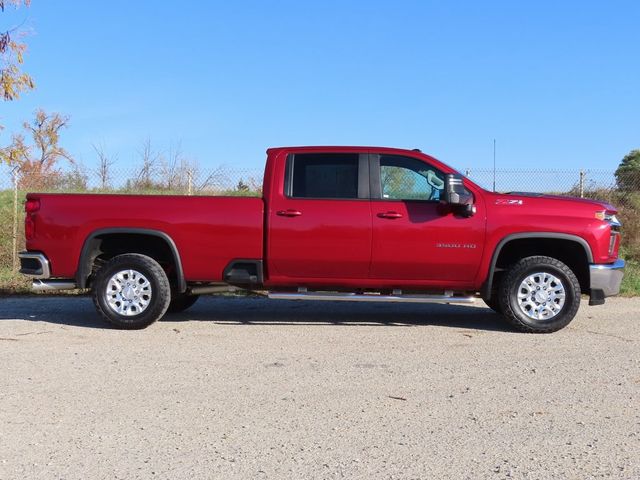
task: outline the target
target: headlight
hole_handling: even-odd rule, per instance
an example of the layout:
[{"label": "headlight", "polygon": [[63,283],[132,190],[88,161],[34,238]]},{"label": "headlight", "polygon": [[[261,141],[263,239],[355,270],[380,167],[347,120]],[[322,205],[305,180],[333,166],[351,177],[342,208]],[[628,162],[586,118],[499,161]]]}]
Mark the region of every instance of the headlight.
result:
[{"label": "headlight", "polygon": [[597,219],[606,221],[610,223],[612,227],[621,227],[622,225],[615,214],[607,211],[599,211],[594,214]]}]

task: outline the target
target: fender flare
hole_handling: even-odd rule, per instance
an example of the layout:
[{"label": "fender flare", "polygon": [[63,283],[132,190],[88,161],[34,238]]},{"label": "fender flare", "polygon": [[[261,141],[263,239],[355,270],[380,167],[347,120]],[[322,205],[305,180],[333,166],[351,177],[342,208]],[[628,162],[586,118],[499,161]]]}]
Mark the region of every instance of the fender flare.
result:
[{"label": "fender flare", "polygon": [[169,248],[173,256],[176,267],[176,272],[178,280],[178,286],[180,293],[186,292],[186,282],[179,253],[175,243],[171,237],[164,232],[158,230],[138,228],[119,227],[121,228],[110,228],[100,229],[93,231],[85,238],[78,262],[78,268],[76,274],[76,281],[79,288],[86,288],[86,283],[91,271],[91,259],[89,254],[94,245],[94,240],[99,236],[113,234],[133,234],[153,236],[158,237],[165,241]]},{"label": "fender flare", "polygon": [[533,238],[540,238],[566,240],[575,242],[581,245],[584,249],[588,263],[593,263],[593,255],[590,246],[586,240],[576,235],[552,232],[526,232],[508,235],[501,240],[496,247],[493,253],[487,278],[481,292],[482,298],[490,299],[497,260],[502,249],[509,241]]}]

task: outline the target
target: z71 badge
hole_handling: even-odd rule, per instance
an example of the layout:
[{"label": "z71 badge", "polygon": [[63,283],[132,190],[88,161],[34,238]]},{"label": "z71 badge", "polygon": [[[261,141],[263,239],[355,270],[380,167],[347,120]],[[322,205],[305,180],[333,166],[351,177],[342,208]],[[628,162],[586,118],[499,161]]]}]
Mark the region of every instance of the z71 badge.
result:
[{"label": "z71 badge", "polygon": [[498,198],[500,199],[496,199],[495,204],[498,205],[523,205],[523,200],[521,199],[514,199]]}]

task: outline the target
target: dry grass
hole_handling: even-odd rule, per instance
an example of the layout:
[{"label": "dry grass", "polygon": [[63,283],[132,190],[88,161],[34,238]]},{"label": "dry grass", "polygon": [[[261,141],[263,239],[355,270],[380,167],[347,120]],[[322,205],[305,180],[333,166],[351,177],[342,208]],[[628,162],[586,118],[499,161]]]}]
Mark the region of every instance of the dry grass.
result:
[{"label": "dry grass", "polygon": [[622,253],[624,258],[640,263],[640,191],[634,192],[622,192],[603,189],[585,192],[586,197],[605,201],[615,206],[618,210],[618,216],[623,225],[622,246]]}]

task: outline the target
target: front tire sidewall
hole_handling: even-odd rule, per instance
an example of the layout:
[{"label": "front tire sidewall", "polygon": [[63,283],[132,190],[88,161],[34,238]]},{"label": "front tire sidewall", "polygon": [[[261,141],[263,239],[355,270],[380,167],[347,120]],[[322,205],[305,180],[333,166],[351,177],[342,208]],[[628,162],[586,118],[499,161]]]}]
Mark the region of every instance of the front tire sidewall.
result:
[{"label": "front tire sidewall", "polygon": [[[533,333],[548,333],[558,331],[570,323],[575,316],[580,304],[580,288],[578,280],[568,266],[558,260],[547,257],[531,257],[520,261],[512,269],[505,278],[501,289],[500,302],[506,319],[515,327],[521,331]],[[561,281],[565,291],[565,302],[559,314],[550,319],[533,319],[523,312],[518,301],[518,294],[521,283],[533,273],[548,273],[556,277]]]},{"label": "front tire sidewall", "polygon": [[[170,297],[170,288],[168,279],[162,267],[153,259],[144,255],[132,254],[116,256],[111,260],[97,273],[93,288],[93,300],[100,315],[118,328],[127,329],[139,329],[144,328],[153,323],[164,315],[169,305]],[[128,316],[120,315],[111,308],[106,301],[105,294],[109,279],[117,272],[129,269],[136,270],[148,279],[151,286],[151,299],[146,309],[138,315]]]}]

